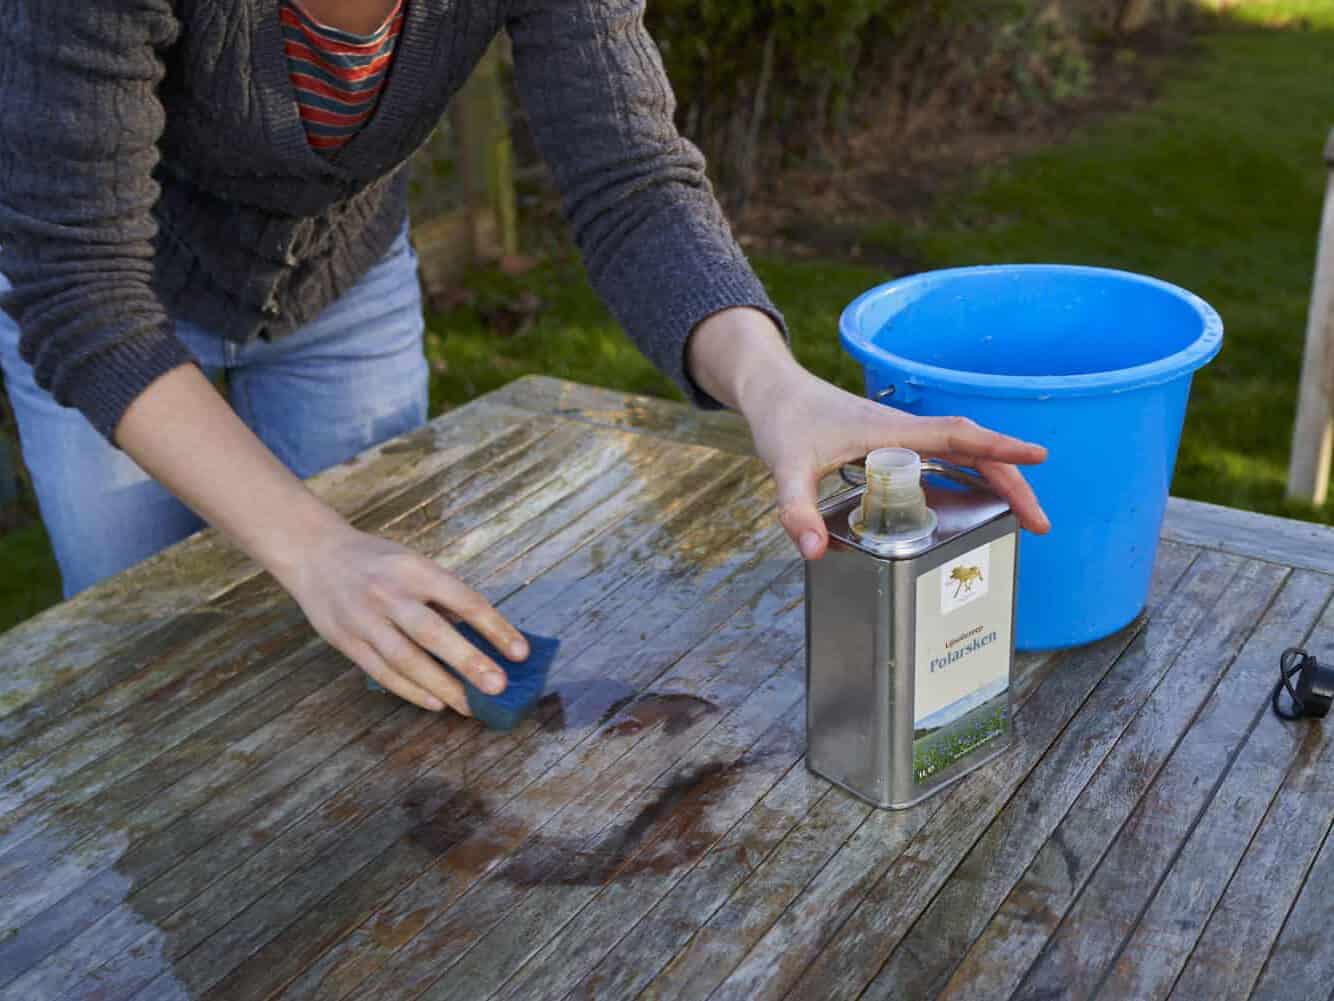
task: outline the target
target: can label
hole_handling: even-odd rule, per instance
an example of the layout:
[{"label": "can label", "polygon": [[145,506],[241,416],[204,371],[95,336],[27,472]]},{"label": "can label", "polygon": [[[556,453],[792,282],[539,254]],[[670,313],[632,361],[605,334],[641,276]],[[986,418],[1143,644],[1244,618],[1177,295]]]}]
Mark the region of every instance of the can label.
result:
[{"label": "can label", "polygon": [[922,784],[958,761],[984,749],[1006,733],[1010,666],[1016,536],[1010,535],[974,549],[918,578],[916,595],[913,765],[915,781]]}]

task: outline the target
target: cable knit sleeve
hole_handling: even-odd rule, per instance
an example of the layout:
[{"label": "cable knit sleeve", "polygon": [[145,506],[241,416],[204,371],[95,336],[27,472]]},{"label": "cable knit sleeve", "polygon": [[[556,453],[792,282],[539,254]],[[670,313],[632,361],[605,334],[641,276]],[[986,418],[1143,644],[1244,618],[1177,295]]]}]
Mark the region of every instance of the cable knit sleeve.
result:
[{"label": "cable knit sleeve", "polygon": [[519,91],[541,153],[553,171],[593,285],[643,353],[701,408],[720,406],[691,381],[685,365],[685,348],[691,332],[700,321],[728,306],[751,306],[765,311],[784,329],[783,320],[743,256],[713,195],[699,150],[679,135],[673,121],[675,102],[658,51],[643,25],[643,0],[514,0],[508,18]]},{"label": "cable knit sleeve", "polygon": [[170,0],[10,0],[0,20],[0,268],[13,287],[0,302],[21,327],[20,353],[35,369],[37,382],[61,404],[78,408],[109,441],[128,404],[158,376],[194,359],[180,341],[151,286],[154,228],[151,212],[159,190],[152,177],[165,116],[154,90],[164,74],[161,53],[179,31]]}]

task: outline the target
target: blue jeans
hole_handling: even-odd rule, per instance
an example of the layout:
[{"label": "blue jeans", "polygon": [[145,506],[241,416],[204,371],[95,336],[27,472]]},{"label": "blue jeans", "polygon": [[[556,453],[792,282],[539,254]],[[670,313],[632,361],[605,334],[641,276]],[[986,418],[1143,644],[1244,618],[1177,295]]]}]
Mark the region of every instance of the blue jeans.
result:
[{"label": "blue jeans", "polygon": [[[230,402],[239,416],[295,475],[305,478],[425,422],[428,402],[428,366],[422,349],[423,319],[415,256],[405,229],[383,260],[338,300],[298,331],[272,342],[238,343],[180,321],[176,332],[210,377],[225,371]],[[143,471],[127,454],[111,446],[77,410],[60,406],[35,383],[31,367],[18,355],[19,330],[7,314],[0,310],[0,369],[18,422],[22,451],[62,576],[66,599],[203,528],[202,520]],[[9,288],[0,274],[0,291]]]}]

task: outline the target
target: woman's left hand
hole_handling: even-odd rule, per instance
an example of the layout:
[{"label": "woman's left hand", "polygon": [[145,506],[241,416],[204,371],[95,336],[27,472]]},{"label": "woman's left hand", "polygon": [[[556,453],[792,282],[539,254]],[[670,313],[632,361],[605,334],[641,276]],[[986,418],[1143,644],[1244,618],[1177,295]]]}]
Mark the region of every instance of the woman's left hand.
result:
[{"label": "woman's left hand", "polygon": [[688,343],[687,361],[692,378],[707,393],[746,416],[757,450],[776,478],[780,521],[803,556],[811,560],[824,555],[828,535],[817,509],[819,481],[842,465],[883,447],[907,447],[922,455],[977,469],[997,492],[1009,502],[1024,529],[1041,535],[1050,530],[1048,519],[1016,465],[1042,463],[1046,457],[1046,449],[980,427],[961,417],[917,417],[841,390],[808,372],[793,358],[775,324],[765,313],[745,306],[720,311],[699,324]]},{"label": "woman's left hand", "polygon": [[1036,464],[1046,459],[1046,449],[982,428],[965,418],[929,418],[913,416],[847,392],[824,381],[793,363],[743,407],[758,453],[772,471],[777,484],[780,521],[805,558],[819,558],[828,544],[824,522],[817,510],[819,481],[845,463],[862,457],[876,448],[907,447],[923,455],[978,469],[996,491],[1008,501],[1024,528],[1041,535],[1051,527],[1035,496],[1015,464]]}]

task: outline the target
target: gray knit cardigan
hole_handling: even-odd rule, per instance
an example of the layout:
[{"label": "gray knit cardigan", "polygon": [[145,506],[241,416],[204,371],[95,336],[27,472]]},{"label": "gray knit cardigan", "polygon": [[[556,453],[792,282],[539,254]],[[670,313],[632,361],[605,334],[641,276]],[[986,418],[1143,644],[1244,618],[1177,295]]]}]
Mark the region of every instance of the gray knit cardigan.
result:
[{"label": "gray knit cardigan", "polygon": [[673,127],[674,101],[657,50],[642,25],[643,0],[408,0],[404,31],[379,107],[363,131],[331,158],[311,149],[297,112],[281,41],[277,0],[11,0],[0,22],[0,271],[13,286],[0,302],[21,328],[21,353],[58,402],[79,409],[109,440],[124,410],[157,376],[193,358],[174,333],[173,320],[186,319],[235,340],[282,337],[316,315],[383,256],[406,217],[406,160],[428,135],[491,40],[504,28],[512,38],[519,91],[544,158],[552,169],[594,287],[646,356],[701,406],[717,405],[691,383],[683,362],[687,338],[696,323],[726,306],[751,305],[782,321],[738,248],[706,181],[702,157]]}]

